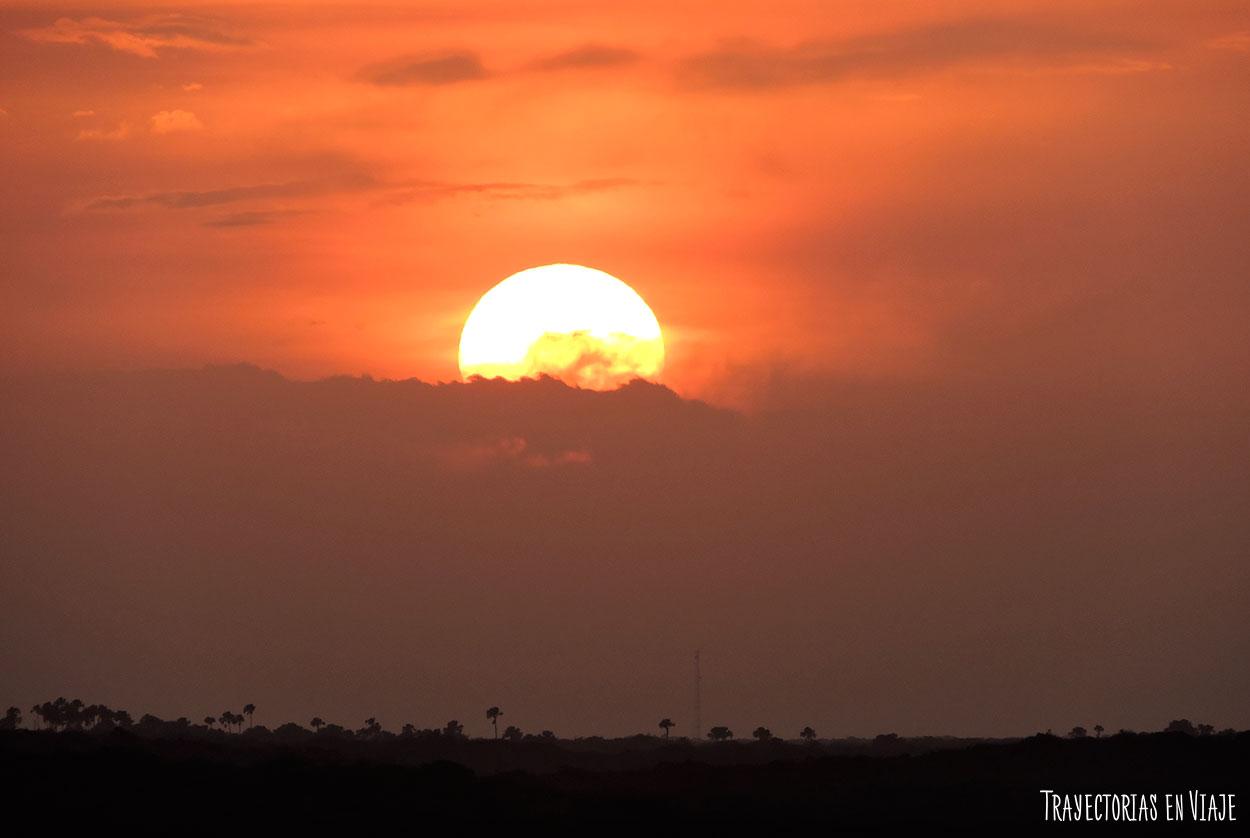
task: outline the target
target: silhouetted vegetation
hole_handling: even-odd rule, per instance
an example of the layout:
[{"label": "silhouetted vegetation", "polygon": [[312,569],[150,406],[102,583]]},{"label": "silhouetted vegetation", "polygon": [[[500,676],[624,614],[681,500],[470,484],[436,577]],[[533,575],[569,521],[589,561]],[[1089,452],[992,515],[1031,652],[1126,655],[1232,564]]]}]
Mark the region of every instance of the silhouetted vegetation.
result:
[{"label": "silhouetted vegetation", "polygon": [[[670,728],[620,739],[561,739],[549,730],[530,736],[512,724],[497,738],[467,738],[457,720],[435,729],[405,723],[397,735],[372,717],[354,732],[314,716],[308,727],[286,722],[273,730],[255,723],[242,730],[233,710],[194,724],[185,717],[170,721],[146,714],[134,723],[126,712],[62,698],[37,706],[26,728],[19,708],[10,708],[0,727],[0,787],[48,819],[46,829],[125,827],[127,831],[196,834],[309,831],[354,834],[386,825],[523,821],[568,824],[691,820],[743,824],[817,823],[848,828],[995,825],[1002,829],[1039,822],[1038,789],[1055,785],[1077,790],[1118,788],[1162,792],[1196,787],[1235,793],[1246,789],[1250,733],[1214,732],[1214,727],[1177,719],[1164,733],[1061,738],[1043,733],[1023,740],[977,740],[883,734],[871,739],[818,740],[810,725],[794,740],[777,739],[764,725],[753,730],[754,742],[735,740],[729,727],[713,726],[706,742],[668,736]],[[205,789],[252,789],[252,793],[215,795],[212,806],[202,806]]]},{"label": "silhouetted vegetation", "polygon": [[1197,727],[1188,719],[1172,720],[1165,729],[1165,732],[1173,732],[1182,733],[1188,735],[1197,735],[1199,731]]}]

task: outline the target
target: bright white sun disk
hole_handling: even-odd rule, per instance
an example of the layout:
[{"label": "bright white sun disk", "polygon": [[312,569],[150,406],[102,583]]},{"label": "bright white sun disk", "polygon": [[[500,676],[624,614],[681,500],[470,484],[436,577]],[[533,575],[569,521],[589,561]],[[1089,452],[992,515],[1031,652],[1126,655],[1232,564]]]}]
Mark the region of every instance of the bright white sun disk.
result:
[{"label": "bright white sun disk", "polygon": [[635,377],[654,378],[662,369],[664,357],[663,339],[658,321],[646,302],[624,282],[602,271],[572,264],[554,264],[522,270],[499,283],[482,297],[466,320],[460,341],[459,364],[463,376],[501,377],[512,380],[544,374],[555,376],[577,386],[600,389],[618,386]]}]

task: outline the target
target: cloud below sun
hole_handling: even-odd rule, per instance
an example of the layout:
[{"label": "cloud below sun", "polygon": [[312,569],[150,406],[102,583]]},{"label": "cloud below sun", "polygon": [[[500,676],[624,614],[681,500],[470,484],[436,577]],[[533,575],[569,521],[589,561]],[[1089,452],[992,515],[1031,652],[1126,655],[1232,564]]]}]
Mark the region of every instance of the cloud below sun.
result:
[{"label": "cloud below sun", "polygon": [[507,379],[532,378],[547,376],[558,379],[570,385],[586,389],[603,390],[619,387],[636,378],[652,378],[658,374],[662,366],[663,350],[654,340],[643,340],[624,334],[614,334],[601,339],[583,330],[567,333],[545,333],[531,344],[525,356],[520,362],[508,364],[483,364],[472,367],[468,374],[485,378],[503,377]]}]

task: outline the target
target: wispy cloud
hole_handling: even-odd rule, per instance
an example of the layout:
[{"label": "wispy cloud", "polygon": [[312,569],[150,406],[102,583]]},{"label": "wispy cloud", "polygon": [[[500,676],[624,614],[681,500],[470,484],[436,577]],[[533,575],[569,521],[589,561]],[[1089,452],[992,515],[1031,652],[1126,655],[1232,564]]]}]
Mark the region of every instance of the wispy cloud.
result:
[{"label": "wispy cloud", "polygon": [[86,211],[115,211],[150,206],[172,209],[187,209],[209,207],[248,201],[311,197],[333,193],[361,191],[378,185],[373,179],[365,175],[354,174],[331,178],[250,185],[203,191],[175,191],[157,192],[138,195],[104,196],[89,200],[81,208]]},{"label": "wispy cloud", "polygon": [[260,226],[270,224],[285,218],[307,214],[306,210],[283,209],[279,210],[257,210],[234,212],[204,222],[204,226],[216,228],[234,228]]},{"label": "wispy cloud", "polygon": [[79,141],[122,141],[131,135],[131,127],[129,123],[123,121],[113,129],[94,128],[81,129],[75,138]]},{"label": "wispy cloud", "polygon": [[603,178],[581,180],[565,184],[555,184],[524,182],[453,182],[421,181],[410,183],[388,195],[384,202],[397,204],[423,200],[434,200],[469,194],[504,200],[555,200],[583,194],[613,190],[640,185],[639,181],[627,178]]},{"label": "wispy cloud", "polygon": [[510,465],[531,468],[547,468],[563,466],[584,466],[593,463],[593,456],[587,448],[571,448],[546,451],[538,451],[524,437],[511,436],[474,443],[449,445],[435,451],[436,457],[449,469],[459,471],[473,471],[500,465]]},{"label": "wispy cloud", "polygon": [[[383,193],[378,204],[398,205],[419,201],[433,201],[463,195],[472,195],[501,200],[557,200],[581,195],[639,186],[641,182],[626,178],[587,179],[564,184],[520,182],[483,182],[383,181],[362,173],[352,173],[334,177],[245,185],[209,190],[175,190],[125,195],[107,195],[87,199],[76,207],[81,212],[112,212],[139,209],[146,207],[174,210],[205,208],[234,204],[261,203],[259,207],[226,215],[204,222],[207,226],[220,227],[249,226],[268,223],[303,211],[265,207],[265,202],[318,198],[329,195],[371,192]],[[124,126],[126,133],[115,137],[110,133],[98,132],[87,139],[121,139],[129,133],[129,126]]]},{"label": "wispy cloud", "polygon": [[592,69],[623,65],[633,63],[639,60],[639,54],[630,49],[593,44],[588,44],[583,46],[538,60],[531,65],[534,69],[548,71],[571,69]]},{"label": "wispy cloud", "polygon": [[101,44],[118,51],[145,58],[157,58],[161,51],[168,49],[183,49],[218,52],[240,49],[251,45],[251,41],[226,34],[217,29],[211,21],[200,17],[178,14],[154,15],[133,21],[118,21],[97,17],[72,18],[64,17],[47,26],[20,30],[18,34],[30,40],[43,43],[74,44]]},{"label": "wispy cloud", "polygon": [[379,86],[444,85],[481,79],[488,75],[478,55],[467,51],[456,51],[437,54],[406,56],[367,66],[358,72],[357,78],[362,81]]},{"label": "wispy cloud", "polygon": [[898,30],[840,40],[813,41],[783,48],[745,40],[725,43],[717,49],[687,58],[681,65],[681,76],[694,86],[751,90],[835,82],[849,78],[900,77],[962,64],[992,61],[1008,67],[1066,66],[1070,68],[1091,67],[1103,70],[1114,66],[1140,71],[1143,67],[1158,68],[1140,55],[1151,46],[1132,38],[1053,25],[994,19],[980,19]]},{"label": "wispy cloud", "polygon": [[1234,32],[1210,39],[1206,42],[1206,46],[1211,49],[1241,52],[1250,52],[1250,30]]},{"label": "wispy cloud", "polygon": [[151,131],[156,134],[165,134],[181,132],[196,131],[203,129],[203,124],[194,113],[182,110],[166,110],[153,115],[150,119]]}]

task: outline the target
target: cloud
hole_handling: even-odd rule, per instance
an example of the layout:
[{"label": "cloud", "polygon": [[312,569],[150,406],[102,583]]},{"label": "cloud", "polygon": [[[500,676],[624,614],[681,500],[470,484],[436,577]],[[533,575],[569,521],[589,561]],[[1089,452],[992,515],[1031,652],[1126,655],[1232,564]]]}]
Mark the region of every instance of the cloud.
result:
[{"label": "cloud", "polygon": [[[378,191],[386,193],[379,204],[400,205],[419,200],[434,201],[461,195],[474,195],[503,200],[553,200],[639,185],[639,181],[623,178],[588,179],[567,184],[550,184],[515,182],[463,182],[410,181],[386,183],[360,171],[332,177],[245,185],[206,190],[174,190],[133,194],[103,195],[78,201],[74,209],[85,212],[116,212],[151,207],[173,210],[183,210],[280,200],[316,198],[327,195]],[[222,228],[264,225],[305,211],[294,209],[262,208],[231,213],[204,221],[205,226]],[[130,136],[130,126],[124,123],[112,131],[93,129],[80,132],[79,140],[119,140]]]},{"label": "cloud", "polygon": [[640,340],[627,335],[615,334],[608,338],[600,338],[581,331],[570,333],[547,333],[531,345],[523,362],[526,375],[533,376],[543,374],[550,375],[575,386],[593,389],[604,389],[621,386],[638,376],[641,370],[650,378],[659,372],[660,352],[656,341]]},{"label": "cloud", "polygon": [[199,91],[203,89],[203,85],[197,82],[193,82],[182,85],[182,90],[189,92],[194,92]]},{"label": "cloud", "polygon": [[130,22],[115,21],[97,17],[88,17],[77,19],[66,17],[58,19],[50,26],[20,30],[18,34],[35,42],[65,44],[102,44],[114,50],[145,58],[155,59],[163,49],[175,49],[217,52],[234,50],[250,46],[250,41],[225,34],[214,28],[211,22],[202,18],[178,14],[150,16]]},{"label": "cloud", "polygon": [[9,113],[6,108],[0,107],[0,117],[9,117]]},{"label": "cloud", "polygon": [[1211,39],[1206,42],[1206,46],[1211,49],[1241,52],[1250,52],[1250,31],[1238,31]]},{"label": "cloud", "polygon": [[182,110],[167,110],[159,112],[151,117],[151,132],[157,134],[165,134],[192,131],[197,131],[203,129],[203,124],[194,113]]},{"label": "cloud", "polygon": [[579,388],[598,390],[622,387],[639,378],[654,379],[663,367],[663,348],[661,340],[641,339],[626,334],[616,333],[600,337],[584,330],[564,333],[550,332],[542,335],[532,342],[523,358],[512,362],[475,364],[464,370],[473,379],[508,379],[549,377]]},{"label": "cloud", "polygon": [[85,109],[83,110],[77,110],[72,113],[72,117],[77,118],[82,118],[94,116],[96,112],[90,109]]},{"label": "cloud", "polygon": [[458,51],[434,55],[410,56],[402,57],[365,67],[358,74],[358,80],[379,86],[444,85],[486,78],[487,74],[479,58],[474,52]]},{"label": "cloud", "polygon": [[281,219],[304,214],[303,210],[287,209],[283,210],[258,210],[234,212],[204,222],[204,226],[218,228],[229,228],[259,226],[272,223]]},{"label": "cloud", "polygon": [[131,135],[131,127],[129,123],[123,121],[116,128],[110,129],[93,128],[80,130],[76,137],[77,141],[122,141]]},{"label": "cloud", "polygon": [[429,181],[419,181],[410,183],[386,197],[386,203],[399,204],[420,200],[435,200],[463,194],[476,194],[491,198],[509,200],[558,200],[582,194],[608,191],[640,185],[640,181],[627,178],[602,178],[581,180],[565,184],[550,184],[523,182],[470,182],[464,183]]},{"label": "cloud", "polygon": [[1090,58],[1133,58],[1149,45],[1129,38],[1056,26],[992,19],[981,19],[903,29],[840,40],[813,41],[786,48],[745,40],[729,42],[717,49],[685,59],[679,73],[690,84],[701,87],[752,90],[836,82],[852,78],[881,78],[900,77],[978,61],[1018,62],[1022,66],[1089,63]]},{"label": "cloud", "polygon": [[630,49],[589,44],[539,60],[532,65],[534,69],[548,71],[571,69],[589,69],[623,65],[636,62],[640,56]]},{"label": "cloud", "polygon": [[543,468],[586,465],[594,461],[590,451],[584,448],[558,450],[550,452],[536,451],[524,437],[509,436],[491,440],[450,445],[436,451],[436,455],[444,467],[459,471],[479,470],[502,464],[520,465],[529,468]]},{"label": "cloud", "polygon": [[358,173],[322,179],[250,185],[203,191],[170,191],[131,195],[107,196],[90,199],[81,208],[86,211],[107,211],[124,210],[147,205],[173,209],[187,209],[258,200],[308,197],[339,192],[359,191],[376,185],[372,178]]}]

